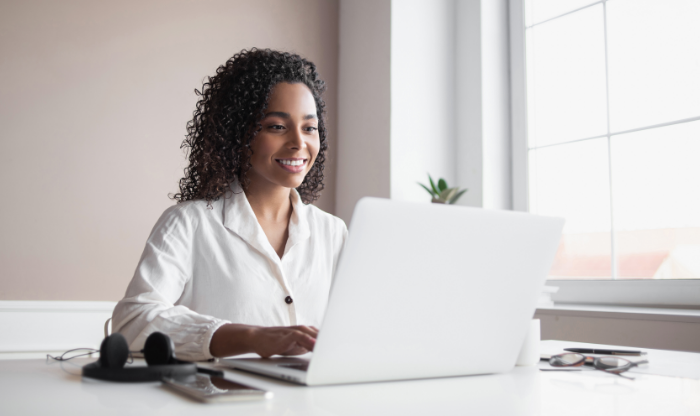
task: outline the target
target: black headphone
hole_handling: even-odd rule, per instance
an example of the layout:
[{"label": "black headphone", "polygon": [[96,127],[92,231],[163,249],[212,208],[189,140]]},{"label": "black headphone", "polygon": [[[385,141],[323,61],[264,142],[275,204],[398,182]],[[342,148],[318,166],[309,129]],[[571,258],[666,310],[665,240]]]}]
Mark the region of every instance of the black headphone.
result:
[{"label": "black headphone", "polygon": [[82,376],[109,381],[134,382],[159,381],[163,378],[179,378],[194,375],[198,370],[195,364],[177,360],[174,355],[174,347],[170,337],[157,331],[148,336],[142,351],[148,366],[138,366],[123,368],[130,354],[126,340],[120,333],[114,333],[106,337],[101,344],[99,361],[83,366]]}]

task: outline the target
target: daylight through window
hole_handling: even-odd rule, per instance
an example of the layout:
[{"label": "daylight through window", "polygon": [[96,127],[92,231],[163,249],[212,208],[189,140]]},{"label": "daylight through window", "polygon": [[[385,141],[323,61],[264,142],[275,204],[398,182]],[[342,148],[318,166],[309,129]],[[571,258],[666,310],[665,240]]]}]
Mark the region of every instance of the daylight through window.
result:
[{"label": "daylight through window", "polygon": [[565,217],[567,221],[550,279],[700,279],[700,66],[700,24],[700,0],[524,0],[528,129],[529,195],[530,212]]}]

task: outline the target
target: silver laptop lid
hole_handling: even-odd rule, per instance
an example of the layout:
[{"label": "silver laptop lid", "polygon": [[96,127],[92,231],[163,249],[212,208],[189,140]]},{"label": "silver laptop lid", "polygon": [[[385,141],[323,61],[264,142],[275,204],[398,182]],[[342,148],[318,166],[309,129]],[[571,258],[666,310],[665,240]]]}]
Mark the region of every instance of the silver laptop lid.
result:
[{"label": "silver laptop lid", "polygon": [[536,302],[556,253],[564,220],[510,211],[498,211],[447,205],[400,202],[374,198],[363,198],[356,206],[349,231],[349,235],[336,272],[327,310],[307,375],[306,384],[311,385],[436,377],[503,372],[512,368],[535,310]]}]

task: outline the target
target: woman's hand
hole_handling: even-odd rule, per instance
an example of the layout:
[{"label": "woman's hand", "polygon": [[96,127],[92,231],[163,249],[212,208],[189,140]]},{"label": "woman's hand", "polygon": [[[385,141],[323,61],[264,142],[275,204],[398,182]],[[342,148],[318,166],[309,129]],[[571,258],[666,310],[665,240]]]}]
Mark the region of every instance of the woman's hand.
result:
[{"label": "woman's hand", "polygon": [[300,355],[313,351],[318,331],[315,327],[301,326],[293,326],[291,327],[258,327],[253,330],[253,343],[252,347],[254,352],[265,358],[275,355]]},{"label": "woman's hand", "polygon": [[213,335],[210,345],[210,353],[216,357],[224,357],[253,352],[265,358],[275,355],[301,355],[313,350],[318,332],[318,328],[306,326],[278,327],[259,327],[236,324],[227,324],[220,327]]}]

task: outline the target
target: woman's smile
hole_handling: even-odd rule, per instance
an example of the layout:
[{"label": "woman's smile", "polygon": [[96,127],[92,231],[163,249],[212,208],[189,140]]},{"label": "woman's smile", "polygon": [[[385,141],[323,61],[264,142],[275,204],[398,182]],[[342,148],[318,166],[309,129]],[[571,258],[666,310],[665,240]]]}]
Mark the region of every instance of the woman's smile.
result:
[{"label": "woman's smile", "polygon": [[308,159],[298,158],[287,158],[285,159],[275,159],[278,165],[285,170],[291,173],[300,173],[305,171]]}]

